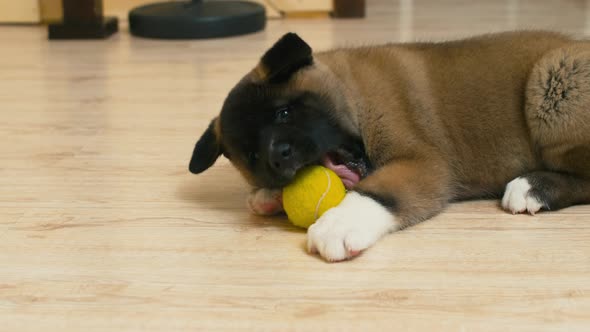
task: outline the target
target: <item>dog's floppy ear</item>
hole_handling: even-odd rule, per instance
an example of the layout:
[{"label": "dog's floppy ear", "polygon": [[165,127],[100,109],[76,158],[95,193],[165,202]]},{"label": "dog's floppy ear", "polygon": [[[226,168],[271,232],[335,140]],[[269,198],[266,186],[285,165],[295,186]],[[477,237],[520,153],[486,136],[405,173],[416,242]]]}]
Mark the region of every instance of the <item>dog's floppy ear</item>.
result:
[{"label": "dog's floppy ear", "polygon": [[301,68],[312,64],[313,60],[311,47],[295,33],[287,33],[279,40],[264,54],[255,70],[259,79],[271,83],[280,83],[289,79],[291,75]]},{"label": "dog's floppy ear", "polygon": [[219,134],[217,128],[217,118],[215,118],[210,124],[207,129],[195,145],[189,167],[190,172],[196,174],[201,173],[213,165],[218,158],[222,151],[219,138]]}]

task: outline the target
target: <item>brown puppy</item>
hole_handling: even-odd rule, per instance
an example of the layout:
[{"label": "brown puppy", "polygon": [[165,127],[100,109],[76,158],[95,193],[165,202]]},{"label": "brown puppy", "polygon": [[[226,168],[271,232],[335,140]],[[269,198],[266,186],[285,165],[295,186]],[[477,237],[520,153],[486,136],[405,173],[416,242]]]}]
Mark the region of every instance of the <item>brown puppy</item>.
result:
[{"label": "brown puppy", "polygon": [[457,200],[502,197],[502,207],[514,213],[559,209],[573,204],[590,203],[590,44],[551,32],[511,32],[441,43],[390,44],[381,46],[337,50],[313,54],[309,46],[294,34],[287,34],[264,55],[257,67],[244,77],[230,93],[219,116],[196,144],[190,166],[192,173],[200,173],[212,165],[220,154],[224,154],[258,190],[251,197],[252,210],[264,214],[279,212],[278,193],[300,168],[310,164],[324,164],[337,172],[349,190],[343,202],[323,215],[308,231],[308,248],[330,261],[349,259],[370,246],[386,233],[404,228],[438,214],[450,201]]}]

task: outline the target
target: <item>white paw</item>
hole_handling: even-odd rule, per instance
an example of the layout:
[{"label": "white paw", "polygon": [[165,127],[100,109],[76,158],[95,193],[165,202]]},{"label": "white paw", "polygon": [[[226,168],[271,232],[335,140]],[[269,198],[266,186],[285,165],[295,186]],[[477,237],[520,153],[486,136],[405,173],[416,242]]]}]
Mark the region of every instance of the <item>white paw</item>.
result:
[{"label": "white paw", "polygon": [[249,195],[248,200],[248,205],[251,211],[256,214],[261,215],[273,215],[283,211],[282,200],[282,191],[279,189],[272,189],[262,188],[253,190]]},{"label": "white paw", "polygon": [[338,206],[326,211],[308,230],[307,241],[309,253],[318,253],[328,261],[341,261],[354,257],[372,245],[381,237],[388,232],[399,229],[399,225],[395,221],[394,217],[383,205],[370,198],[351,191]]},{"label": "white paw", "polygon": [[507,185],[502,201],[502,206],[505,210],[510,211],[514,214],[517,213],[521,213],[527,211],[532,215],[539,211],[543,207],[543,203],[538,200],[529,193],[531,186],[526,178],[519,177],[513,180]]}]

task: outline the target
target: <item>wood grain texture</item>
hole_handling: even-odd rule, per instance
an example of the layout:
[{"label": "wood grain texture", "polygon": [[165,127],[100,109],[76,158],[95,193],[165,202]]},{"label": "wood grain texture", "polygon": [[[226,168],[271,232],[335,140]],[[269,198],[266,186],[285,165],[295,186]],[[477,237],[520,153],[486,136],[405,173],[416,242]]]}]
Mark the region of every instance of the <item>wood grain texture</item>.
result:
[{"label": "wood grain texture", "polygon": [[590,331],[590,206],[580,206],[534,216],[515,216],[502,212],[495,201],[456,203],[435,219],[386,238],[356,260],[330,265],[304,252],[305,233],[289,225],[284,218],[258,218],[249,214],[244,203],[248,188],[233,169],[223,160],[202,177],[189,174],[186,167],[195,141],[218,110],[230,87],[256,63],[261,53],[286,31],[296,31],[316,49],[410,39],[443,39],[505,29],[539,27],[583,34],[587,32],[586,5],[578,1],[462,1],[430,1],[408,2],[370,1],[366,20],[297,20],[271,21],[265,32],[242,37],[202,41],[157,41],[132,38],[124,31],[105,41],[47,42],[44,27],[0,27],[0,138],[0,330],[5,331],[323,331]]}]

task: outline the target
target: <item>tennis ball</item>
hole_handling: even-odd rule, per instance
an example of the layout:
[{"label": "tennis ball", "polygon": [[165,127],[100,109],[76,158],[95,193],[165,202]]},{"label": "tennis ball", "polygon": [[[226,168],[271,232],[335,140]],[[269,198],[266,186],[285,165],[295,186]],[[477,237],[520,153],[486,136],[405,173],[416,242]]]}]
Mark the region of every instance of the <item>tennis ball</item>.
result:
[{"label": "tennis ball", "polygon": [[299,171],[292,182],[287,186],[283,188],[283,206],[289,220],[295,225],[300,227],[307,228],[311,225],[325,212],[329,209],[338,205],[343,199],[346,193],[345,188],[340,178],[331,170],[322,166],[310,166]]}]

